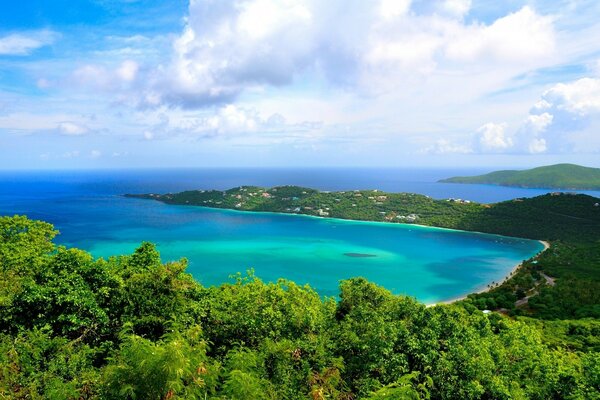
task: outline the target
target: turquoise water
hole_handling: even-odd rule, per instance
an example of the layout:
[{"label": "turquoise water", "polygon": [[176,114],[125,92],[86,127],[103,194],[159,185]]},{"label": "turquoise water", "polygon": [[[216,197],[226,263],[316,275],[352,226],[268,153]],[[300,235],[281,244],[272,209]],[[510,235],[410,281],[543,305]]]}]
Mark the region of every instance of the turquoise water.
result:
[{"label": "turquoise water", "polygon": [[[407,294],[429,303],[455,298],[483,288],[492,281],[501,281],[517,264],[543,249],[539,242],[498,236],[405,225],[348,221],[266,213],[253,213],[167,205],[153,201],[125,198],[117,194],[128,191],[125,182],[116,175],[110,184],[98,184],[98,177],[63,177],[59,180],[55,177],[35,181],[11,180],[0,181],[0,215],[24,214],[53,223],[62,232],[57,241],[62,244],[82,248],[102,257],[130,253],[144,240],[156,243],[164,261],[189,258],[189,270],[203,285],[217,285],[231,280],[230,275],[253,268],[257,276],[266,281],[275,281],[281,277],[302,284],[308,283],[322,295],[337,296],[339,280],[360,276],[377,283],[398,294]],[[137,192],[166,191],[157,183]],[[199,186],[191,182],[181,182],[189,188]]]},{"label": "turquoise water", "polygon": [[265,213],[253,213],[167,205],[140,200],[130,200],[140,207],[152,207],[154,223],[119,228],[112,231],[109,237],[97,237],[88,243],[76,241],[72,244],[89,249],[94,255],[106,257],[111,255],[129,253],[139,245],[139,237],[157,243],[164,261],[186,257],[189,261],[189,270],[203,285],[215,285],[229,281],[232,274],[254,269],[256,275],[267,282],[283,278],[310,285],[323,295],[337,296],[339,280],[360,276],[382,285],[397,294],[408,294],[428,303],[454,298],[480,289],[490,282],[502,280],[516,264],[540,251],[542,246],[539,242],[519,239],[406,225],[347,221]]}]

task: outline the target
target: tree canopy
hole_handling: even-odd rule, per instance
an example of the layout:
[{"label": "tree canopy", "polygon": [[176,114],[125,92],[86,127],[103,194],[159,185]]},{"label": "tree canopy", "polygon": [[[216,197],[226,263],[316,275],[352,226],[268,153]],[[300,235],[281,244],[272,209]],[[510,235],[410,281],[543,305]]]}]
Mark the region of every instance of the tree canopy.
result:
[{"label": "tree canopy", "polygon": [[483,314],[471,303],[426,307],[410,297],[397,296],[359,277],[341,282],[339,299],[323,298],[310,288],[284,280],[268,284],[249,273],[217,287],[203,287],[185,272],[186,260],[162,263],[154,245],[144,242],[133,254],[97,260],[85,251],[57,246],[52,241],[57,232],[50,225],[22,217],[0,217],[1,306],[0,311],[0,397],[22,399],[462,399],[600,399],[600,356],[597,345],[582,339],[575,345],[564,339],[572,329],[587,338],[597,335],[598,326],[591,321],[546,323],[526,318],[512,319],[497,313]]}]

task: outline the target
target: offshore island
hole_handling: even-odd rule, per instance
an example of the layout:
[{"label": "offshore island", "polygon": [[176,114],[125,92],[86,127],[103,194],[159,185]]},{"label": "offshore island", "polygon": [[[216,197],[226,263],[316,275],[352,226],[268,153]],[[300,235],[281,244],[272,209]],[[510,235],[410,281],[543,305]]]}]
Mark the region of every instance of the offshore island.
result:
[{"label": "offshore island", "polygon": [[526,170],[507,170],[497,171],[482,175],[477,176],[455,177],[440,180],[441,183],[484,184],[529,188],[545,188],[583,190],[600,190],[600,169],[581,166],[573,164],[555,164],[557,165],[544,166]]}]

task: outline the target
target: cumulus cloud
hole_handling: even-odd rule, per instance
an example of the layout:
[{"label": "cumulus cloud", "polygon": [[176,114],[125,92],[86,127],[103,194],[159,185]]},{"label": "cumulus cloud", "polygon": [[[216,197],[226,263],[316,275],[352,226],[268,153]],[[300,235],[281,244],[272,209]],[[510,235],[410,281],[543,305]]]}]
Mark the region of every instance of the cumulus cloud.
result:
[{"label": "cumulus cloud", "polygon": [[0,37],[0,55],[17,55],[21,56],[30,54],[37,49],[54,43],[58,36],[58,33],[48,30],[40,30],[21,33],[15,33]]},{"label": "cumulus cloud", "polygon": [[476,147],[482,152],[501,152],[513,147],[513,139],[506,134],[507,123],[494,123],[490,122],[483,125],[477,131]]},{"label": "cumulus cloud", "polygon": [[542,108],[550,108],[554,107],[572,114],[576,114],[583,117],[592,113],[600,112],[600,79],[588,78],[583,78],[569,84],[559,83],[544,93],[542,97]]},{"label": "cumulus cloud", "polygon": [[[600,130],[600,79],[587,77],[568,83],[558,83],[543,92],[540,98],[531,108],[528,116],[517,126],[510,131],[507,124],[487,123],[479,128],[474,137],[474,144],[471,148],[476,152],[481,153],[535,154],[543,153],[552,154],[579,153],[591,153],[600,152],[600,138],[598,134]],[[430,149],[434,152],[440,153],[449,152],[459,152],[465,148],[465,144],[453,143],[442,140]]]},{"label": "cumulus cloud", "polygon": [[519,129],[518,136],[522,146],[532,153],[545,152],[549,153],[580,152],[591,152],[600,151],[600,141],[597,134],[600,129],[600,79],[590,78],[583,78],[573,82],[556,84],[542,94],[541,98],[532,108],[528,117]]},{"label": "cumulus cloud", "polygon": [[532,154],[543,153],[548,150],[548,145],[546,141],[543,137],[543,134],[553,122],[554,116],[547,112],[540,114],[530,114],[525,121],[521,129],[517,141],[521,137],[523,138],[522,143],[522,149]]},{"label": "cumulus cloud", "polygon": [[545,112],[541,114],[532,114],[527,117],[525,124],[529,129],[531,131],[535,133],[540,133],[546,130],[546,129],[552,122],[554,118],[551,114]]},{"label": "cumulus cloud", "polygon": [[[314,0],[222,0],[218,1],[191,1],[185,27],[181,35],[175,40],[170,61],[140,74],[140,66],[131,63],[122,65],[113,77],[105,71],[82,71],[84,76],[91,72],[101,81],[115,79],[133,81],[137,79],[135,106],[156,107],[164,104],[186,108],[199,108],[230,103],[242,93],[260,88],[290,85],[308,76],[314,79],[324,79],[343,88],[351,86],[359,92],[371,95],[398,89],[411,82],[442,71],[446,74],[456,68],[456,62],[470,61],[469,68],[502,68],[509,64],[514,73],[524,72],[552,55],[555,47],[555,36],[552,18],[541,15],[528,6],[488,24],[475,21],[465,22],[464,17],[470,10],[471,0],[442,0],[426,14],[412,12],[411,0],[383,0],[353,3],[352,8],[343,0],[320,1]],[[458,72],[465,73],[463,64]]]},{"label": "cumulus cloud", "polygon": [[547,151],[547,144],[545,139],[541,138],[532,138],[529,143],[527,150],[532,154],[543,153]]},{"label": "cumulus cloud", "polygon": [[583,78],[573,82],[557,84],[544,91],[539,100],[534,104],[525,120],[512,133],[508,133],[506,124],[487,123],[478,129],[475,139],[475,149],[480,152],[497,152],[519,154],[525,153],[533,154],[544,153],[555,154],[576,152],[583,153],[596,152],[600,151],[600,139],[598,135],[600,128],[600,79],[592,78]]}]

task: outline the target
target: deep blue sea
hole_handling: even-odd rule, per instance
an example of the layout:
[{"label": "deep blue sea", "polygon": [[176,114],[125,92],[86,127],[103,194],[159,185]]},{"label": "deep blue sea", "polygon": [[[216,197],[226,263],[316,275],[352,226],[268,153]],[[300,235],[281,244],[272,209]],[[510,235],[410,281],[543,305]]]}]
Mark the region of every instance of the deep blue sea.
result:
[{"label": "deep blue sea", "polygon": [[[123,193],[160,193],[194,189],[225,189],[242,185],[270,186],[292,184],[327,190],[376,189],[392,192],[415,192],[438,198],[460,198],[483,202],[491,202],[543,194],[548,190],[508,188],[484,185],[440,184],[435,181],[449,176],[479,174],[488,170],[392,169],[171,169],[165,170],[0,172],[0,215],[23,214],[53,223],[61,233],[57,239],[58,243],[82,248],[102,257],[132,252],[142,241],[156,242],[164,261],[187,257],[190,264],[188,271],[205,285],[214,285],[230,280],[229,275],[253,268],[257,276],[267,281],[284,278],[312,285],[321,295],[336,296],[339,280],[355,276],[363,276],[397,293],[412,295],[425,302],[434,302],[460,296],[486,286],[490,281],[499,281],[519,262],[542,249],[539,242],[497,236],[391,224],[344,221],[265,213],[252,213],[168,205],[152,201],[124,198]],[[371,257],[349,257],[347,253],[367,254]],[[599,197],[600,192],[586,192]]]}]

